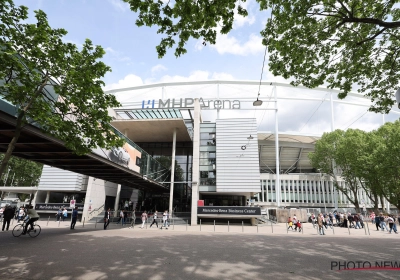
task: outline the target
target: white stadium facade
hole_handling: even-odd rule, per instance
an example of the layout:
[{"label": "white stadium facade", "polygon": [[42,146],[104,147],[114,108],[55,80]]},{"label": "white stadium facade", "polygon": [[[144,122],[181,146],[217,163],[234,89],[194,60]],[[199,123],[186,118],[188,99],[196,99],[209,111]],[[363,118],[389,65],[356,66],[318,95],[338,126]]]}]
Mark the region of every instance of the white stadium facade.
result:
[{"label": "white stadium facade", "polygon": [[[74,198],[81,205],[82,216],[88,219],[99,214],[107,207],[115,209],[123,207],[124,201],[131,200],[138,211],[170,210],[176,213],[187,213],[193,226],[199,223],[199,219],[251,219],[261,214],[250,210],[258,205],[260,209],[293,208],[321,209],[321,211],[354,207],[340,191],[336,190],[330,177],[312,168],[307,155],[314,150],[315,143],[323,133],[337,129],[358,128],[366,130],[376,129],[385,122],[397,119],[400,112],[393,110],[387,115],[380,115],[368,112],[370,101],[359,94],[351,94],[344,100],[337,99],[337,91],[323,88],[311,89],[295,87],[285,83],[217,80],[213,81],[198,81],[152,84],[126,88],[110,89],[105,92],[115,94],[123,107],[109,109],[113,119],[112,125],[130,140],[130,147],[136,154],[130,152],[126,155],[125,164],[130,164],[145,178],[150,178],[165,185],[167,190],[155,192],[138,189],[48,166],[44,168],[34,201],[45,212],[55,211],[49,205],[58,206]],[[155,171],[150,168],[149,157],[144,160],[143,153],[162,164],[165,169]],[[360,195],[361,206],[368,208],[372,207],[369,197],[361,190]],[[346,182],[339,178],[340,184],[345,186]],[[384,207],[391,207],[386,201]]]}]

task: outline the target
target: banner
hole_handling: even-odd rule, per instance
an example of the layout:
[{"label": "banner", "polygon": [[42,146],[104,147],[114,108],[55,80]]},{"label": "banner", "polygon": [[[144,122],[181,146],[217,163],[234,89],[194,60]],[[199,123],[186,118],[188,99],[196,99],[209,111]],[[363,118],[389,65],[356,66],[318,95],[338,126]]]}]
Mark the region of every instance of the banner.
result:
[{"label": "banner", "polygon": [[257,216],[261,216],[261,208],[259,207],[251,207],[231,206],[206,206],[202,207],[198,207],[198,214],[205,215],[217,215],[215,214],[224,215],[236,215]]},{"label": "banner", "polygon": [[[68,211],[69,209],[70,204],[66,203],[36,203],[35,206],[35,210],[48,211],[53,211],[57,212],[59,208],[67,208]],[[84,204],[78,204],[76,202],[74,207],[78,207],[78,212],[79,212],[83,211]]]}]

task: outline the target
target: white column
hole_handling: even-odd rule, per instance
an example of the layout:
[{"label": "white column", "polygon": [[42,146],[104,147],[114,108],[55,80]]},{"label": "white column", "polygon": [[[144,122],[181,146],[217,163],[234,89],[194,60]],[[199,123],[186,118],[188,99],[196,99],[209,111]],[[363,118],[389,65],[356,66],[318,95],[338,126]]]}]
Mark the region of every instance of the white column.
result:
[{"label": "white column", "polygon": [[197,206],[199,198],[199,171],[200,139],[200,124],[201,120],[199,99],[196,98],[194,102],[194,107],[193,130],[193,151],[192,174],[192,194],[191,217],[191,225],[197,225]]},{"label": "white column", "polygon": [[45,202],[45,203],[49,203],[50,193],[50,191],[47,191]]},{"label": "white column", "polygon": [[121,188],[121,184],[118,184],[117,186],[117,190],[115,202],[114,209],[114,217],[117,217],[118,213],[118,207],[120,198]]},{"label": "white column", "polygon": [[260,201],[264,202],[264,184],[265,180],[262,180],[261,183],[261,188],[262,200]]},{"label": "white column", "polygon": [[278,109],[277,90],[275,85],[274,87],[275,107],[275,142],[276,162],[276,181],[275,186],[276,190],[277,202],[277,206],[280,207],[281,203],[281,194],[280,175],[280,166],[279,161],[280,163],[279,156],[279,138],[278,117]]},{"label": "white column", "polygon": [[176,144],[176,133],[177,129],[175,128],[174,127],[173,136],[173,142],[172,153],[171,172],[171,178],[170,191],[169,208],[169,212],[171,216],[173,213],[173,202],[174,184],[174,180],[175,162]]}]

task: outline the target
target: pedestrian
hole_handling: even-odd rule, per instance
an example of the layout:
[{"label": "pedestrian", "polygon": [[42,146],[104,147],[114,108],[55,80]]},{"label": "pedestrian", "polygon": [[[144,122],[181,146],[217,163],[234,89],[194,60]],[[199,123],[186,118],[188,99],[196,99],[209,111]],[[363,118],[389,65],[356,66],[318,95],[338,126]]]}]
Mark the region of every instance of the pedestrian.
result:
[{"label": "pedestrian", "polygon": [[379,231],[379,228],[381,228],[380,225],[380,218],[377,214],[375,217],[376,218],[374,218],[377,231]]},{"label": "pedestrian", "polygon": [[74,207],[76,208],[72,211],[72,219],[70,229],[73,230],[75,226],[77,220],[78,214],[78,207]]},{"label": "pedestrian", "polygon": [[131,216],[131,223],[129,228],[133,228],[135,224],[136,217],[135,210],[133,210]]},{"label": "pedestrian", "polygon": [[288,228],[287,229],[291,228],[293,231],[293,221],[291,217],[289,217],[288,220]]},{"label": "pedestrian", "polygon": [[388,225],[389,223],[389,227],[390,229],[389,231],[390,235],[392,230],[397,234],[398,234],[397,229],[397,228],[394,218],[391,216],[390,215],[387,219]]},{"label": "pedestrian", "polygon": [[110,218],[110,208],[107,208],[109,209],[105,212],[104,221],[104,230],[106,230],[109,224]]},{"label": "pedestrian", "polygon": [[168,215],[169,217],[168,212],[166,209],[163,214],[163,218],[162,216],[163,221],[163,225],[161,225],[160,229],[164,228],[162,227],[164,226],[167,230],[168,228]]},{"label": "pedestrian", "polygon": [[380,221],[380,226],[383,232],[386,228],[387,231],[389,231],[386,225],[385,218],[382,213],[381,213],[379,217]]},{"label": "pedestrian", "polygon": [[128,210],[129,204],[128,200],[126,200],[124,204],[125,211],[126,210]]},{"label": "pedestrian", "polygon": [[21,207],[20,208],[18,212],[18,217],[17,222],[21,221],[25,215],[25,210],[23,206]]},{"label": "pedestrian", "polygon": [[361,225],[359,215],[357,214],[355,214],[353,218],[353,219],[355,223],[355,229],[361,229]]},{"label": "pedestrian", "polygon": [[68,213],[65,207],[62,212],[62,221],[64,222],[67,217]]},{"label": "pedestrian", "polygon": [[318,215],[317,222],[319,230],[319,234],[321,235],[325,235],[324,230],[323,224],[324,222],[324,218],[322,214],[321,213]]},{"label": "pedestrian", "polygon": [[9,230],[10,222],[14,215],[14,211],[12,207],[8,205],[5,209],[3,213],[3,222],[2,231],[4,231],[6,225],[6,229],[7,231]]},{"label": "pedestrian", "polygon": [[296,227],[298,228],[298,232],[301,232],[302,230],[302,225],[300,221],[301,220],[297,220]]},{"label": "pedestrian", "polygon": [[56,215],[56,221],[59,221],[60,220],[62,215],[62,211],[61,207],[60,207],[55,215]]},{"label": "pedestrian", "polygon": [[[116,224],[120,224],[118,223],[124,218],[124,214],[122,208],[119,215],[119,219],[118,219]],[[123,220],[122,223],[123,225]]]},{"label": "pedestrian", "polygon": [[298,220],[295,213],[293,217],[292,218],[292,222],[294,226],[295,224],[295,226],[294,230],[297,231],[297,222]]},{"label": "pedestrian", "polygon": [[151,229],[151,226],[155,223],[158,229],[157,217],[158,215],[158,211],[155,211],[155,212],[153,216],[153,221],[151,225],[150,226]]},{"label": "pedestrian", "polygon": [[143,229],[148,216],[147,217],[147,213],[148,212],[144,211],[141,216],[142,222],[141,230],[142,229]]}]

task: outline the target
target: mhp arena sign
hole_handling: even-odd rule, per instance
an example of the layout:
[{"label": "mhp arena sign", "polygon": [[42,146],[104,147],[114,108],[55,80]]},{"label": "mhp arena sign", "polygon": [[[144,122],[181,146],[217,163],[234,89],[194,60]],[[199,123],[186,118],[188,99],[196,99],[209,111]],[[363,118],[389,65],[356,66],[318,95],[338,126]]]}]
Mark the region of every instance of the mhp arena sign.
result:
[{"label": "mhp arena sign", "polygon": [[202,207],[198,207],[198,215],[214,215],[218,214],[223,215],[238,215],[243,216],[241,215],[254,216],[260,216],[261,214],[261,208],[259,207],[250,207],[230,206],[206,206]]},{"label": "mhp arena sign", "polygon": [[[194,103],[195,99],[193,98],[182,98],[178,99],[169,99],[165,100],[159,99],[158,103],[156,103],[156,100],[142,100],[142,109],[151,108],[161,108],[159,109],[166,108],[168,109],[173,108],[187,108],[194,107]],[[240,109],[240,100],[204,100],[203,98],[199,98],[200,107],[203,109]]]}]

